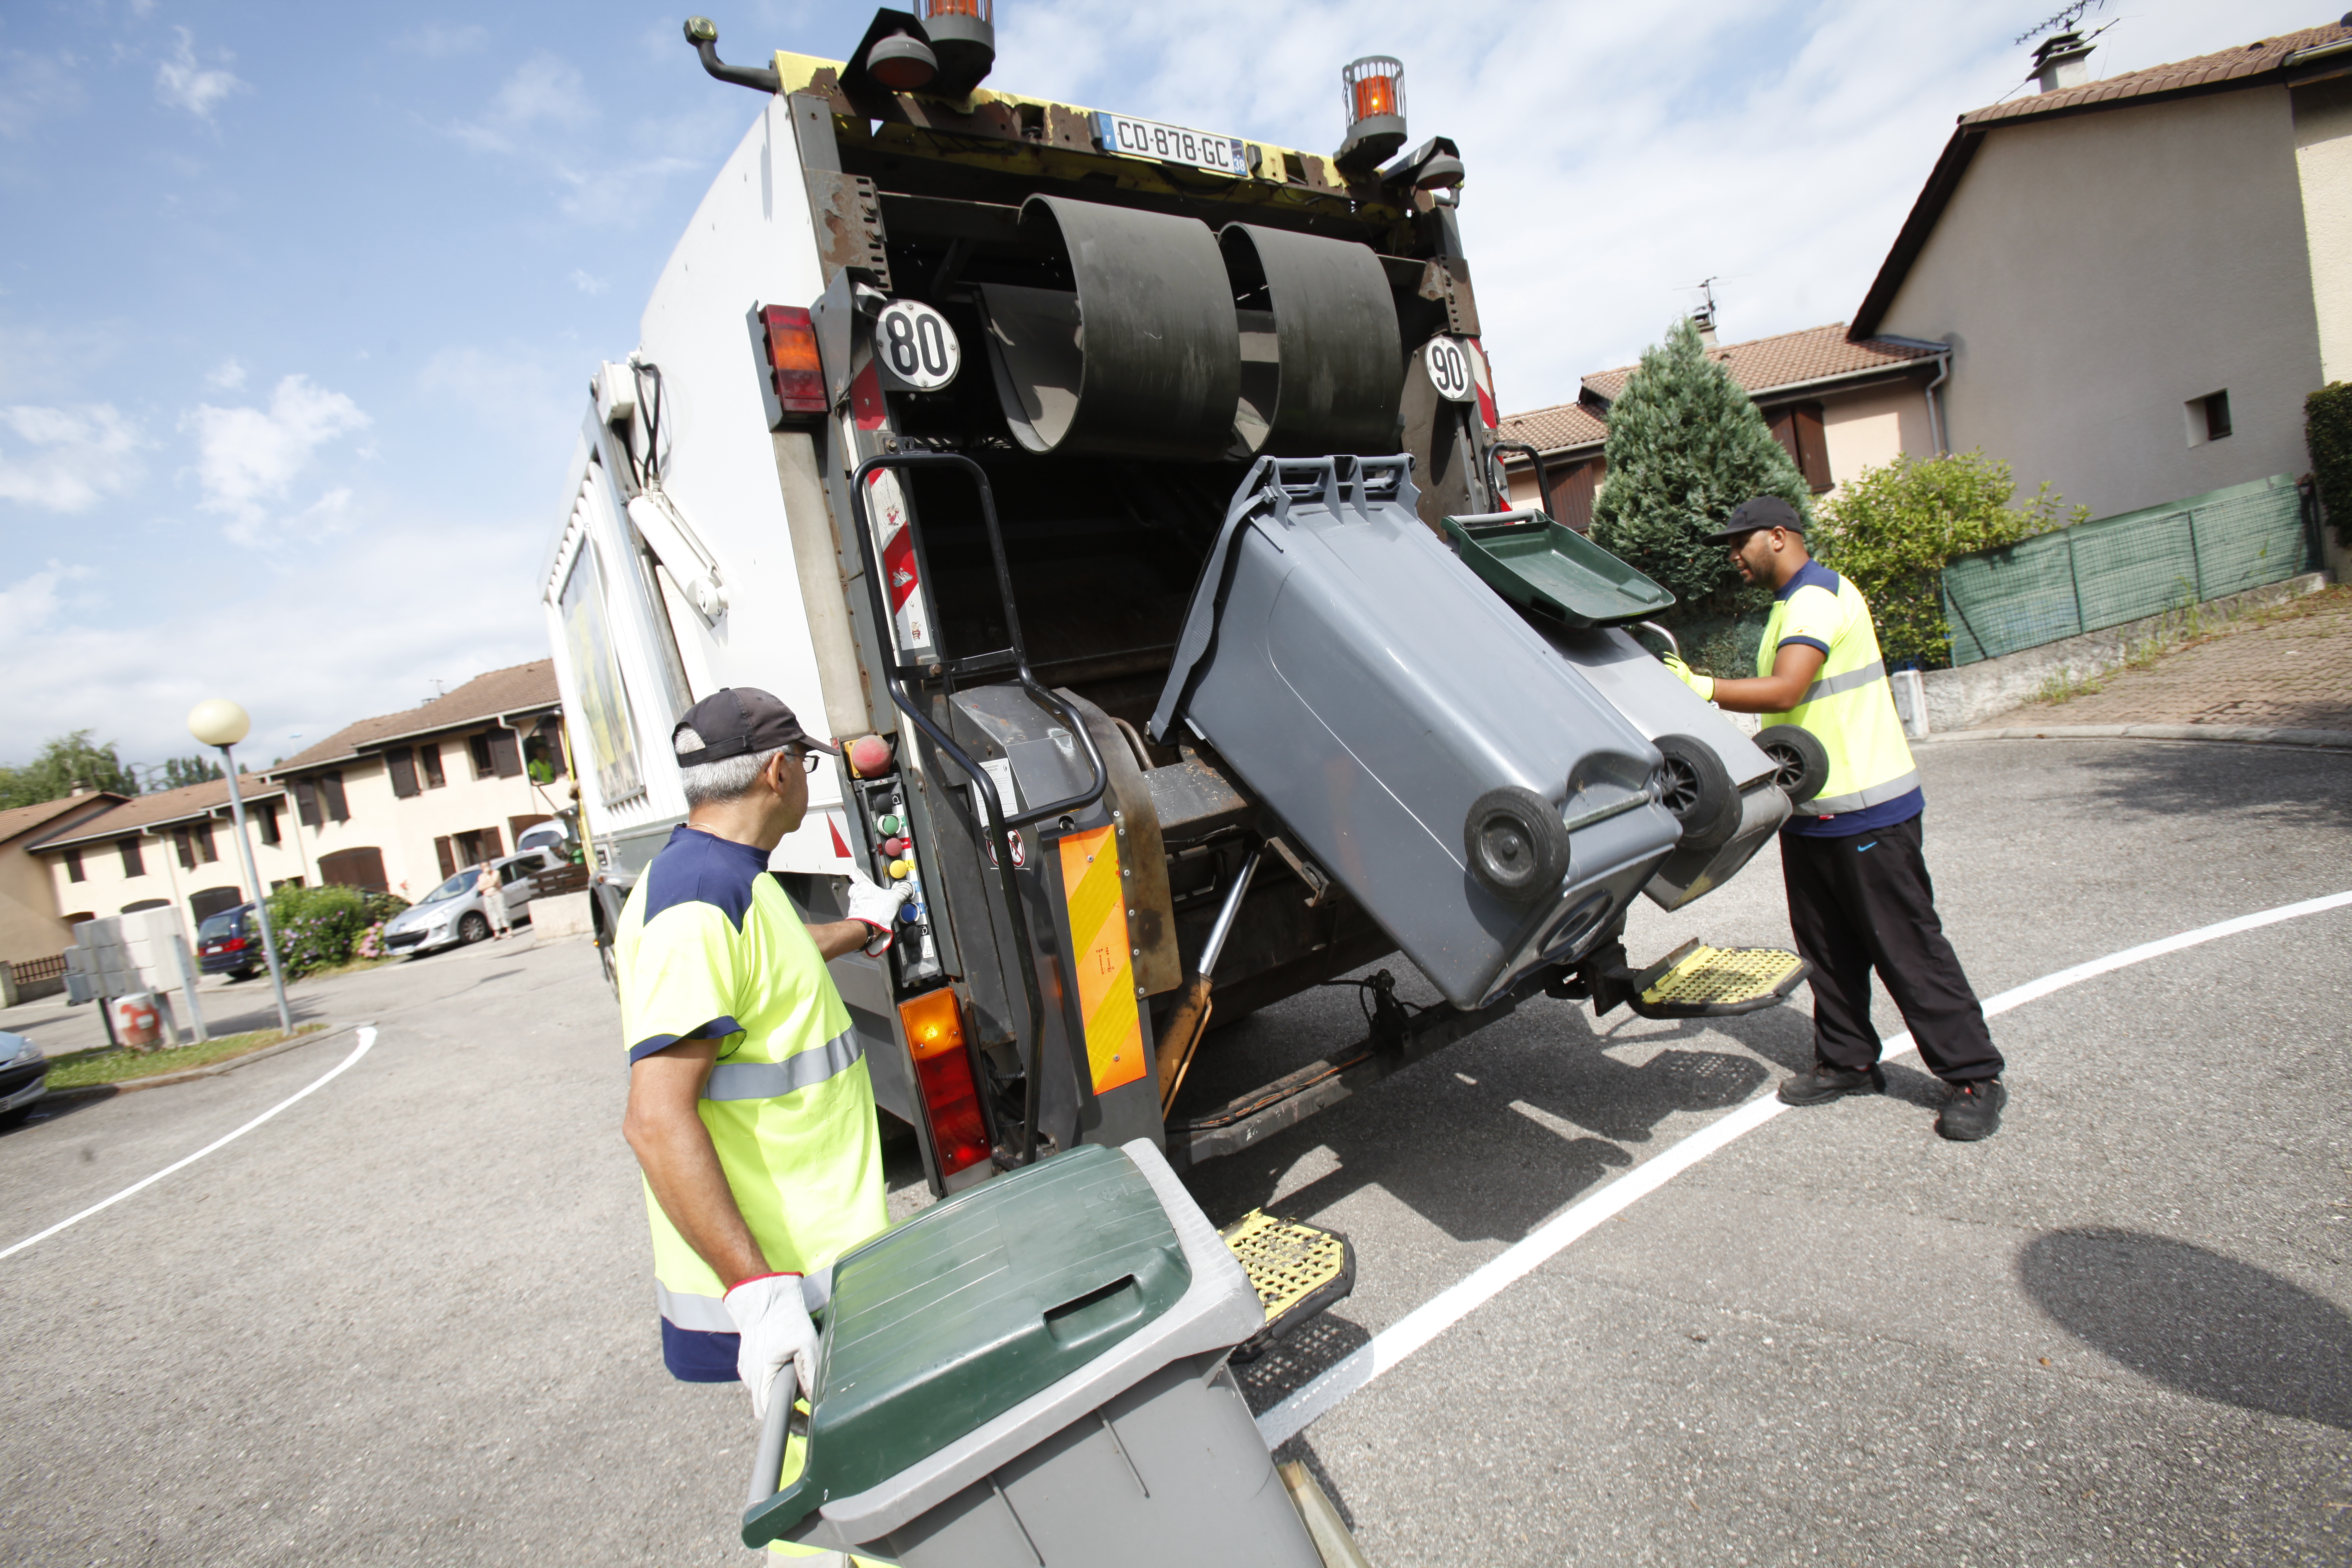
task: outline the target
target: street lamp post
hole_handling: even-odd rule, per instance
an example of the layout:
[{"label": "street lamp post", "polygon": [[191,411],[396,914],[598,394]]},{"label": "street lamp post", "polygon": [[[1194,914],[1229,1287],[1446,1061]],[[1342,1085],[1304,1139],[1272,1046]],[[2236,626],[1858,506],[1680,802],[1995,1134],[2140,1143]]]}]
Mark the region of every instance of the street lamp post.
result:
[{"label": "street lamp post", "polygon": [[247,880],[252,890],[282,1031],[290,1037],[294,1027],[287,1000],[274,931],[270,924],[267,898],[249,838],[233,746],[249,733],[250,719],[241,706],[224,699],[212,699],[199,703],[188,714],[188,730],[202,743],[216,746],[222,751],[236,840]]}]

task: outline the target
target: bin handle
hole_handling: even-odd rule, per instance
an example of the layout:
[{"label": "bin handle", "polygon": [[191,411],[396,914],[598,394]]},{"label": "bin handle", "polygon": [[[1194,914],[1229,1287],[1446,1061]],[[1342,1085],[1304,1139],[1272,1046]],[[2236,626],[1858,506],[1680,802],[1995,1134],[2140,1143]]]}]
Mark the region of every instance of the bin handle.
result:
[{"label": "bin handle", "polygon": [[767,1413],[760,1434],[740,1531],[746,1547],[761,1550],[814,1510],[815,1502],[802,1498],[812,1487],[813,1467],[804,1460],[801,1474],[787,1485],[779,1485],[792,1414],[798,1393],[795,1366],[788,1361],[776,1373],[770,1385]]}]

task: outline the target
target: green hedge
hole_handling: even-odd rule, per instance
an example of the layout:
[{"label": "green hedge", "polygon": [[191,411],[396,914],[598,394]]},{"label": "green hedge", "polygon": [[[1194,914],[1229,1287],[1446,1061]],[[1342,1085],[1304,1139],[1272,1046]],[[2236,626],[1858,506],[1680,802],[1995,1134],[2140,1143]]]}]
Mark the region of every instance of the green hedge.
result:
[{"label": "green hedge", "polygon": [[[381,950],[380,929],[383,921],[408,906],[392,895],[343,886],[289,887],[274,891],[268,901],[271,924],[277,937],[280,963],[288,978],[351,962],[356,956],[377,956]],[[363,945],[377,951],[361,952]]]},{"label": "green hedge", "polygon": [[2319,491],[2339,544],[2352,549],[2352,383],[2338,381],[2309,395],[2306,400],[2306,442]]},{"label": "green hedge", "polygon": [[1817,507],[1817,525],[1809,544],[1812,553],[1855,585],[1871,605],[1883,655],[1891,667],[1915,661],[1923,668],[1944,668],[1950,663],[1949,636],[1942,605],[1941,574],[1948,561],[2088,520],[2087,507],[2065,513],[2046,483],[2021,507],[2010,506],[2016,488],[2008,465],[1977,450],[1922,460],[1903,454],[1887,465],[1864,470]]}]

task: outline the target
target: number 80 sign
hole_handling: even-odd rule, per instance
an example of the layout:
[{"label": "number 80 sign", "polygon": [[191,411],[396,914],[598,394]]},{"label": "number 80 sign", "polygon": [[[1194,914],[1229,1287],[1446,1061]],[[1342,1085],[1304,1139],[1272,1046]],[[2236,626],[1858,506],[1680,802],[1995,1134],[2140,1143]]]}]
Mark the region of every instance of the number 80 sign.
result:
[{"label": "number 80 sign", "polygon": [[898,300],[886,306],[875,321],[873,350],[876,360],[887,380],[917,391],[934,391],[953,382],[961,367],[961,346],[956,333],[944,316],[931,306],[911,300]]}]

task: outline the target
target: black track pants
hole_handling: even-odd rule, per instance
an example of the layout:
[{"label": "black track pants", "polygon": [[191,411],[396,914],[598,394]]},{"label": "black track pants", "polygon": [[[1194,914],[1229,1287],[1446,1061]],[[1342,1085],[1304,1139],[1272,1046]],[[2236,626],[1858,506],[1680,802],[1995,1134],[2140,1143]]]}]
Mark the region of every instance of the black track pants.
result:
[{"label": "black track pants", "polygon": [[1982,1010],[1940,925],[1922,851],[1922,816],[1883,828],[1835,838],[1780,836],[1790,920],[1800,954],[1811,964],[1817,1057],[1825,1064],[1850,1070],[1866,1068],[1878,1060],[1882,1044],[1870,1018],[1870,978],[1874,967],[1903,1016],[1930,1071],[1955,1083],[1997,1077],[2005,1064],[1990,1038]]}]

